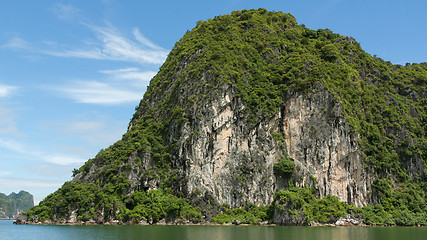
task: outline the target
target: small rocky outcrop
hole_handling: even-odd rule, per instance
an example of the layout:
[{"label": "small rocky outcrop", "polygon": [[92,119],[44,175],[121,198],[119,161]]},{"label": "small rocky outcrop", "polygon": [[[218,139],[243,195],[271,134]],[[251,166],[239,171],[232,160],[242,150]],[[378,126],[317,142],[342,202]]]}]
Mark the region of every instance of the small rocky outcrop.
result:
[{"label": "small rocky outcrop", "polygon": [[336,226],[357,226],[362,224],[363,222],[363,220],[355,217],[356,216],[349,215],[348,216],[341,218],[337,221],[335,223]]},{"label": "small rocky outcrop", "polygon": [[16,217],[14,221],[14,224],[26,224],[28,220],[28,216],[26,214],[20,213],[16,216]]}]

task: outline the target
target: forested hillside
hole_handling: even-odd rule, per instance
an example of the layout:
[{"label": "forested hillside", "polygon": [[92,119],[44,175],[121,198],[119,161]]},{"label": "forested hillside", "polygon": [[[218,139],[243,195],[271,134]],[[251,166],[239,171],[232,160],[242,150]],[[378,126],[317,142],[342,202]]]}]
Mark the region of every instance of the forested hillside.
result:
[{"label": "forested hillside", "polygon": [[16,217],[18,213],[25,211],[26,211],[34,206],[34,203],[33,196],[29,193],[25,191],[20,191],[18,194],[14,193],[9,194],[11,195],[6,195],[2,193],[0,193],[0,219],[12,219]]}]

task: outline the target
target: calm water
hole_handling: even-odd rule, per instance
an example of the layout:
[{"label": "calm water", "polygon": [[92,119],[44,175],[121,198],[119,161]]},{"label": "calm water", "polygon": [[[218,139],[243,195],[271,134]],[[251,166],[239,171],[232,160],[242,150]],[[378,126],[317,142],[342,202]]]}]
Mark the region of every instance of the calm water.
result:
[{"label": "calm water", "polygon": [[222,240],[253,239],[269,240],[270,239],[287,239],[310,240],[314,239],[327,240],[367,239],[390,240],[396,239],[400,240],[417,239],[423,240],[427,238],[427,227],[321,227],[280,227],[248,226],[43,226],[21,225],[13,225],[11,221],[0,221],[0,240],[33,239],[39,240],[59,239],[63,240],[96,239],[124,239],[128,240],[133,239],[159,239],[200,240]]}]

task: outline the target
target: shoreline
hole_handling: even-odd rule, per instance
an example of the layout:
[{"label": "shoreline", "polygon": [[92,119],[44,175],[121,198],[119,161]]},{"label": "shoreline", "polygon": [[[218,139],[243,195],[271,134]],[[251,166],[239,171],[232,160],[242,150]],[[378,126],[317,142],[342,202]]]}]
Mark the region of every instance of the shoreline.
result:
[{"label": "shoreline", "polygon": [[343,217],[332,223],[321,223],[312,221],[302,224],[297,224],[290,222],[284,222],[274,223],[269,221],[265,221],[256,223],[241,223],[238,219],[234,219],[232,222],[220,223],[203,220],[198,222],[194,222],[189,220],[177,219],[172,220],[164,218],[157,222],[143,220],[136,222],[133,221],[125,222],[119,220],[101,221],[96,221],[92,219],[88,221],[83,221],[72,218],[67,220],[55,221],[45,220],[47,221],[28,221],[28,218],[23,215],[20,215],[13,220],[13,224],[20,225],[54,225],[63,226],[94,225],[106,226],[111,225],[130,225],[149,226],[153,225],[160,226],[186,225],[191,226],[297,226],[320,227],[426,227],[426,225],[420,225],[422,224],[404,226],[406,225],[384,224],[379,225],[370,223],[364,223],[363,219],[350,215]]},{"label": "shoreline", "polygon": [[92,222],[36,222],[38,223],[30,222],[22,222],[18,223],[15,219],[12,224],[21,225],[26,225],[65,226],[127,226],[125,225],[132,226],[258,226],[275,227],[284,226],[282,227],[290,226],[313,227],[427,227],[427,226],[421,225],[404,226],[396,225],[371,225],[362,223],[360,224],[347,224],[325,223],[319,223],[313,222],[305,225],[285,224],[266,223],[248,224],[240,224],[226,223],[222,224],[213,222],[203,222],[199,223],[185,222],[177,222],[173,223],[159,222],[150,224],[146,222],[142,223],[133,223],[115,222],[117,221],[100,223]]},{"label": "shoreline", "polygon": [[13,224],[22,225],[47,225],[70,226],[77,226],[81,225],[82,226],[86,225],[91,226],[117,226],[121,225],[126,226],[124,225],[135,226],[186,226],[184,225],[191,226],[280,226],[282,225],[269,223],[249,224],[240,224],[226,223],[222,224],[213,222],[202,222],[198,223],[188,222],[177,222],[173,223],[159,222],[151,224],[147,222],[140,223],[120,222],[105,222],[101,223],[91,222],[39,222],[36,223],[32,222],[18,222],[14,219]]}]

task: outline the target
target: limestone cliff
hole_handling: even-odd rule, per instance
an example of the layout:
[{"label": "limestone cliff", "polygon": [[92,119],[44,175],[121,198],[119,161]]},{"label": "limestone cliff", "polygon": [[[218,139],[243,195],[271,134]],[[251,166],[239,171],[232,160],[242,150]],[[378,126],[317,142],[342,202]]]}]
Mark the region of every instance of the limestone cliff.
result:
[{"label": "limestone cliff", "polygon": [[338,196],[341,201],[358,206],[366,206],[369,202],[368,191],[373,180],[373,176],[364,168],[358,141],[358,134],[352,131],[349,125],[341,114],[342,106],[334,98],[330,93],[320,87],[319,90],[315,93],[304,96],[300,95],[294,96],[288,100],[282,112],[283,116],[281,120],[284,128],[286,147],[290,157],[293,158],[297,166],[300,170],[296,173],[296,184],[302,187],[313,177],[317,180],[318,196],[322,198],[328,195]]},{"label": "limestone cliff", "polygon": [[[294,93],[287,96],[284,105],[275,113],[270,116],[260,118],[254,125],[249,125],[246,116],[242,112],[246,107],[239,98],[234,95],[232,88],[223,88],[215,98],[205,105],[203,114],[194,122],[184,124],[180,130],[181,134],[177,141],[179,158],[186,159],[185,175],[187,192],[206,192],[221,204],[228,204],[233,207],[243,206],[247,202],[262,205],[271,203],[275,192],[286,189],[287,183],[273,174],[273,166],[282,154],[280,143],[273,138],[272,133],[283,134],[285,141],[284,148],[295,163],[297,169],[293,177],[297,186],[313,185],[312,177],[317,178],[318,196],[335,195],[341,200],[357,206],[365,206],[369,201],[368,192],[372,179],[363,166],[359,147],[357,134],[353,132],[341,113],[342,106],[320,85],[317,91],[306,94]],[[190,115],[198,116],[197,111]],[[191,135],[196,130],[197,134]]]}]

